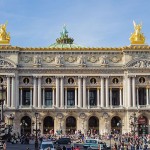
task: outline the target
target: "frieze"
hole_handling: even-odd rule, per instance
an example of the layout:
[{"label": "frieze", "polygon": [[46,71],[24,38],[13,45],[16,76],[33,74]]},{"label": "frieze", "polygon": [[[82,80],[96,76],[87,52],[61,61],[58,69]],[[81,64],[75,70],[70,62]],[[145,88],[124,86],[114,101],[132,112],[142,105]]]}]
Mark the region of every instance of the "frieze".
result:
[{"label": "frieze", "polygon": [[120,61],[121,61],[122,57],[120,56],[114,56],[110,58],[110,61],[114,62],[112,63],[116,63]]},{"label": "frieze", "polygon": [[70,57],[66,57],[65,60],[66,61],[70,63],[72,63],[76,61],[77,61],[77,57],[69,56]]},{"label": "frieze", "polygon": [[20,61],[23,61],[25,63],[30,63],[28,62],[32,61],[32,57],[26,56],[24,56],[20,58]]},{"label": "frieze", "polygon": [[46,56],[47,57],[43,57],[43,61],[47,62],[45,63],[50,63],[54,61],[56,59],[54,57]]},{"label": "frieze", "polygon": [[87,60],[92,63],[96,63],[98,60],[98,58],[94,56],[90,56],[92,57],[88,57]]}]

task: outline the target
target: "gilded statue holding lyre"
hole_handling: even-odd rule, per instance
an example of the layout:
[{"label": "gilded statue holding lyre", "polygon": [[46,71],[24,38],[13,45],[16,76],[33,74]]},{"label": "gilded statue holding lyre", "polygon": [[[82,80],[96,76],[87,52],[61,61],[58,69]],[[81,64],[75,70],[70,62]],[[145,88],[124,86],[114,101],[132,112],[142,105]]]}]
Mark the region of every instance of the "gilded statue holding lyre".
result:
[{"label": "gilded statue holding lyre", "polygon": [[141,33],[142,26],[142,22],[141,24],[136,24],[133,20],[134,29],[134,33],[131,33],[131,37],[129,38],[132,45],[133,44],[145,44],[145,38],[143,33]]},{"label": "gilded statue holding lyre", "polygon": [[6,32],[7,23],[3,24],[1,24],[0,27],[0,44],[9,44],[10,40],[10,34]]}]

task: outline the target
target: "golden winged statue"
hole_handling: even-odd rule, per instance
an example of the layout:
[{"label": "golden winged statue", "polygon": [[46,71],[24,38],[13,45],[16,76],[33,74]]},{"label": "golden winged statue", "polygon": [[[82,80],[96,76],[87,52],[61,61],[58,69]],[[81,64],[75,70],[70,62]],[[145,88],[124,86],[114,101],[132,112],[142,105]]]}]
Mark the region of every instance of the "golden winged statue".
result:
[{"label": "golden winged statue", "polygon": [[145,37],[143,33],[141,33],[142,26],[142,22],[141,24],[136,24],[134,20],[133,23],[134,27],[134,31],[135,32],[131,33],[130,39],[129,37],[131,44],[145,44]]},{"label": "golden winged statue", "polygon": [[3,24],[1,24],[0,27],[0,44],[9,44],[10,40],[10,34],[6,32],[7,23]]}]

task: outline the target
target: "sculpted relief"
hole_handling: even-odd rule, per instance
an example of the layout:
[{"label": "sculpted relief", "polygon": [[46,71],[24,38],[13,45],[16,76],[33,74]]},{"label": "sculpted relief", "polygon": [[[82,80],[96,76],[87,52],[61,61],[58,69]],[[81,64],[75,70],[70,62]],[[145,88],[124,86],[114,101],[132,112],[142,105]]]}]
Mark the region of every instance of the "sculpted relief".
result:
[{"label": "sculpted relief", "polygon": [[126,66],[129,67],[142,68],[147,68],[148,67],[149,69],[150,65],[150,60],[135,60],[133,63],[133,61],[128,63]]}]

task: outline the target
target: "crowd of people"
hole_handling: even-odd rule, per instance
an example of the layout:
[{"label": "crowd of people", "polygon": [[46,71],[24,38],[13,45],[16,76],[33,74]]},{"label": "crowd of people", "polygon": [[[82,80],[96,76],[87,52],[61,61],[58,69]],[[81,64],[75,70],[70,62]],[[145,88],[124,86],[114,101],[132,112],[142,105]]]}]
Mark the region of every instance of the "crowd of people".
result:
[{"label": "crowd of people", "polygon": [[[98,139],[101,141],[103,141],[110,145],[112,149],[117,150],[119,149],[120,150],[128,149],[135,150],[135,149],[140,150],[145,150],[148,148],[148,144],[150,144],[150,134],[144,135],[134,135],[130,133],[120,134],[119,133],[113,134],[103,133],[105,134],[98,134],[98,132],[93,132],[89,131],[88,130],[86,134],[84,134],[79,130],[77,131],[75,131],[73,135],[72,133],[62,134],[62,132],[57,132],[54,134],[53,132],[49,132],[46,134],[38,134],[39,143],[41,143],[43,139],[51,139],[54,141],[62,137],[69,137],[73,143],[83,143],[86,138],[93,138]],[[28,134],[22,135],[16,134],[14,133],[8,140],[8,142],[10,142],[13,144],[17,143],[26,144],[30,144],[32,140],[34,143],[35,135],[33,134]]]}]

